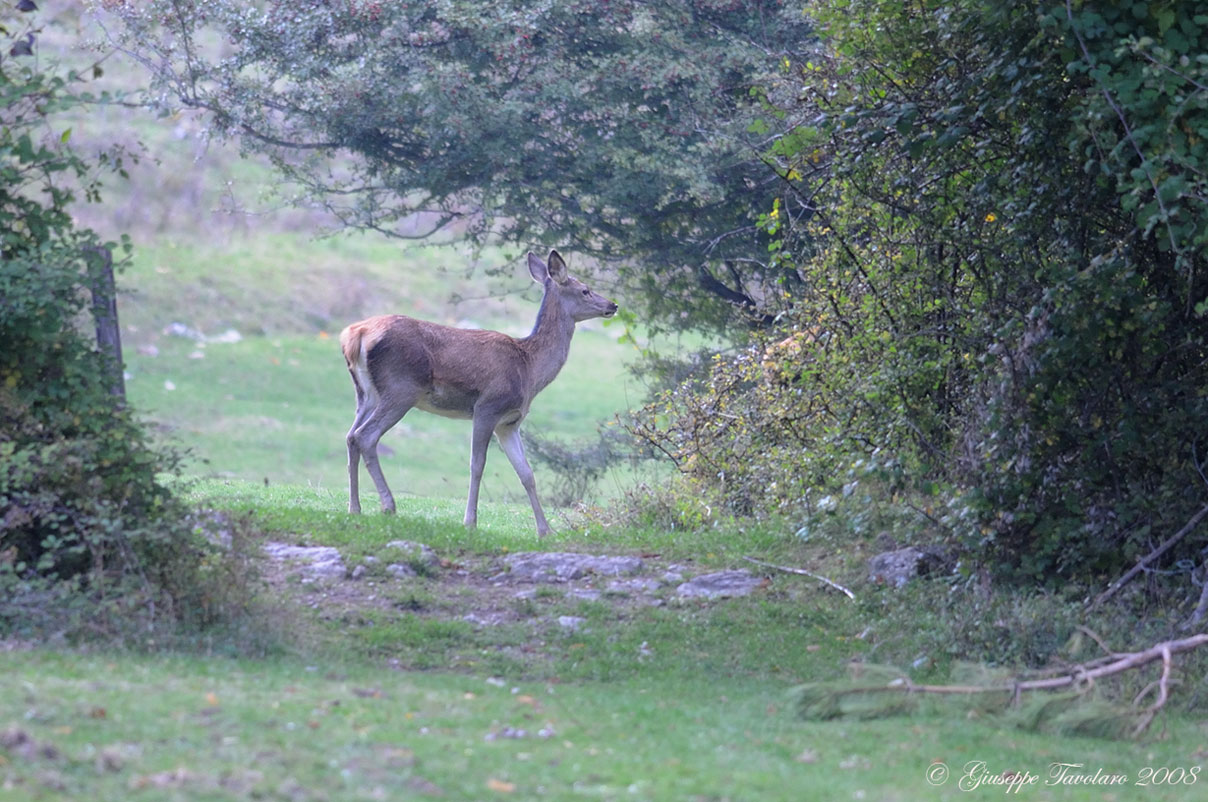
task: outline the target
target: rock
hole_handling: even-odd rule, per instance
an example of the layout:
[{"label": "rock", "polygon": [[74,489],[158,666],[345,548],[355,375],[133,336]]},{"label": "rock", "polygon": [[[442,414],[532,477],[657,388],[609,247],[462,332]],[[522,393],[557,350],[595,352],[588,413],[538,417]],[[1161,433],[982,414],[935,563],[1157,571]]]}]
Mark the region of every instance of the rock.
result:
[{"label": "rock", "polygon": [[190,339],[196,341],[201,341],[205,339],[204,335],[199,331],[185,324],[178,322],[174,322],[163,328],[163,334],[167,336],[172,336]]},{"label": "rock", "polygon": [[470,612],[462,616],[461,620],[471,624],[478,628],[487,627],[494,627],[499,625],[506,619],[506,614],[498,611],[483,611],[479,612]]},{"label": "rock", "polygon": [[557,620],[559,626],[567,632],[574,632],[579,631],[586,620],[585,618],[576,616],[560,616]]},{"label": "rock", "polygon": [[243,338],[240,332],[234,329],[229,329],[220,334],[204,338],[206,342],[214,343],[231,344],[241,342]]},{"label": "rock", "polygon": [[228,514],[218,511],[199,510],[190,514],[187,520],[193,531],[199,533],[212,544],[229,549],[232,544],[234,530],[237,524]]},{"label": "rock", "polygon": [[363,565],[357,565],[352,570],[349,576],[353,580],[359,580],[365,575],[367,568]]},{"label": "rock", "polygon": [[900,545],[888,531],[881,531],[875,538],[874,544],[877,549],[882,552],[886,552],[899,549]]},{"label": "rock", "polygon": [[678,571],[673,571],[669,570],[662,575],[661,581],[665,584],[682,584],[685,580],[683,574]]},{"label": "rock", "polygon": [[606,587],[607,592],[621,594],[644,593],[652,593],[658,590],[662,584],[658,579],[637,577],[628,579],[616,579],[609,582]]},{"label": "rock", "polygon": [[676,590],[677,595],[683,598],[704,598],[708,599],[745,596],[764,584],[764,579],[744,570],[729,570],[698,576],[678,586]]},{"label": "rock", "polygon": [[942,547],[906,547],[874,555],[868,562],[868,580],[873,583],[889,585],[894,588],[901,588],[913,578],[936,571],[952,560],[951,555]]},{"label": "rock", "polygon": [[418,574],[413,567],[409,565],[396,563],[387,565],[385,570],[391,575],[397,578],[404,578],[413,577]]},{"label": "rock", "polygon": [[599,590],[587,588],[573,588],[567,591],[566,598],[575,600],[586,601],[599,601],[602,595]]},{"label": "rock", "polygon": [[343,578],[347,572],[344,562],[338,550],[333,547],[319,546],[313,547],[297,546],[271,541],[264,544],[264,549],[270,558],[281,561],[301,564],[306,578],[311,581],[323,579],[336,579]]},{"label": "rock", "polygon": [[644,569],[644,562],[638,557],[601,556],[577,553],[521,553],[510,556],[506,561],[511,570],[495,578],[514,581],[554,583],[578,579],[590,574],[605,576],[618,576],[635,574]]},{"label": "rock", "polygon": [[421,564],[428,567],[435,567],[439,561],[437,556],[431,548],[425,544],[404,540],[395,540],[386,544],[387,548],[396,549],[404,552],[404,559]]}]

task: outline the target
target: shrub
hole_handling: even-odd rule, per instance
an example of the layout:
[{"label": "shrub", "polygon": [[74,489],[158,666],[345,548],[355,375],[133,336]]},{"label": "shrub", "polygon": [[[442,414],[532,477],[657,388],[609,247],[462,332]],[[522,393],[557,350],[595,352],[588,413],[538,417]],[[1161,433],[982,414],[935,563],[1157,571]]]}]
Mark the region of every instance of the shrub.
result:
[{"label": "shrub", "polygon": [[0,64],[0,274],[0,626],[0,633],[123,634],[141,637],[184,622],[207,626],[241,605],[214,574],[214,565],[236,566],[240,555],[207,542],[186,521],[183,507],[156,477],[175,468],[175,456],[152,447],[144,431],[111,388],[112,358],[97,352],[86,330],[90,290],[96,289],[97,254],[104,246],[95,232],[75,228],[69,209],[79,190],[87,200],[98,200],[97,166],[121,169],[120,157],[102,156],[100,166],[77,155],[68,147],[69,133],[42,144],[42,130],[53,129],[54,114],[83,100],[72,91],[78,75],[54,76],[31,59],[37,31],[22,18],[33,4],[0,6],[0,31],[17,41]]}]

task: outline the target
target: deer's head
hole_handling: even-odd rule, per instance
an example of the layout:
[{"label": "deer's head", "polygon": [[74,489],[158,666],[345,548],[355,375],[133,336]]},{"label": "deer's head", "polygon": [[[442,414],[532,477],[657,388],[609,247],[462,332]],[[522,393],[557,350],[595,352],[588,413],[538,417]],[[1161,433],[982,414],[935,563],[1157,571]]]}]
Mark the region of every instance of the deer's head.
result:
[{"label": "deer's head", "polygon": [[542,285],[547,297],[556,301],[563,312],[577,322],[599,317],[609,318],[615,314],[618,308],[616,304],[591,290],[587,285],[569,275],[565,262],[556,250],[551,250],[547,260],[543,261],[533,253],[528,253],[528,268],[533,280]]}]

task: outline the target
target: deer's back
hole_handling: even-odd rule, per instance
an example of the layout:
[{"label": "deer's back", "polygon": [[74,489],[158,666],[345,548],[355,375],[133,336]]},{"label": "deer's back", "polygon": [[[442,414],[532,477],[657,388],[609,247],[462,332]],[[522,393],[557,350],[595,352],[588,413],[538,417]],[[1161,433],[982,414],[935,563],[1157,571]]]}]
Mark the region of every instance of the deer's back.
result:
[{"label": "deer's back", "polygon": [[351,325],[340,336],[353,378],[364,376],[379,394],[414,398],[413,404],[426,411],[449,417],[470,418],[477,401],[485,395],[502,407],[525,407],[523,389],[527,380],[527,359],[515,339],[499,332],[456,328],[399,315],[373,317]]}]

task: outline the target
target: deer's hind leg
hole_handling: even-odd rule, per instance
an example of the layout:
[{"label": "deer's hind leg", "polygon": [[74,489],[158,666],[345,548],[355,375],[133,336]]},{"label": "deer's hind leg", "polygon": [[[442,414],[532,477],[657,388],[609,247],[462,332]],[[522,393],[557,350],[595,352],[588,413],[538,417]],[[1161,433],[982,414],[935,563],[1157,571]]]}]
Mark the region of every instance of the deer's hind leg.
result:
[{"label": "deer's hind leg", "polygon": [[348,509],[351,514],[359,514],[361,510],[359,496],[359,467],[361,452],[355,434],[367,417],[370,411],[366,395],[353,373],[353,380],[357,404],[354,421],[346,437],[348,474],[349,478],[349,502]]},{"label": "deer's hind leg", "polygon": [[399,422],[414,404],[414,396],[387,401],[379,398],[376,404],[359,403],[356,418],[346,438],[349,460],[350,496],[349,509],[350,513],[360,513],[358,489],[358,457],[363,460],[378,493],[383,513],[394,513],[396,508],[394,499],[381,469],[377,452],[378,443],[383,434]]}]

